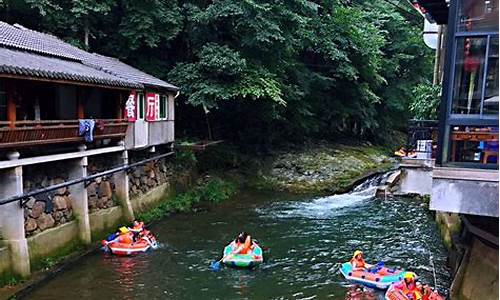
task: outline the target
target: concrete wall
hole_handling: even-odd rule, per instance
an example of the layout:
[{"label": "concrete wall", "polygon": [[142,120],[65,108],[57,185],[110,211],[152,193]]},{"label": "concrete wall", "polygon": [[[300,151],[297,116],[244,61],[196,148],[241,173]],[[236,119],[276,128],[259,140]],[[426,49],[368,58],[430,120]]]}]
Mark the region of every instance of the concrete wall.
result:
[{"label": "concrete wall", "polygon": [[136,197],[131,199],[131,201],[134,212],[143,212],[156,206],[164,200],[173,192],[170,183],[167,182],[157,187],[152,189],[147,193]]},{"label": "concrete wall", "polygon": [[400,188],[398,192],[404,194],[409,194],[430,195],[432,192],[432,169],[424,167],[401,167]]},{"label": "concrete wall", "polygon": [[489,247],[478,239],[474,239],[469,257],[466,263],[465,270],[457,295],[452,295],[452,299],[465,300],[499,300],[499,272],[498,265],[499,255],[498,248]]},{"label": "concrete wall", "polygon": [[99,210],[89,215],[91,234],[93,241],[98,241],[106,236],[111,231],[117,228],[118,224],[123,224],[124,216],[122,207],[111,207],[111,208]]},{"label": "concrete wall", "polygon": [[76,221],[72,221],[47,230],[28,238],[29,255],[30,261],[37,261],[44,257],[52,255],[73,242],[74,240],[78,241],[79,229],[78,223]]},{"label": "concrete wall", "polygon": [[10,271],[10,257],[8,248],[3,246],[0,246],[0,275],[9,271]]}]

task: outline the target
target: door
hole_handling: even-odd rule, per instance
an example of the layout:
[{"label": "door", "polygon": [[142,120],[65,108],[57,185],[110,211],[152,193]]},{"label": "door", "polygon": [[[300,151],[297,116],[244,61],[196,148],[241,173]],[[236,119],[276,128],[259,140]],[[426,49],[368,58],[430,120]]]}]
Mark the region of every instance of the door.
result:
[{"label": "door", "polygon": [[148,145],[148,123],[145,119],[146,110],[144,94],[140,91],[137,95],[137,118],[134,125],[134,148],[139,148],[144,147]]}]

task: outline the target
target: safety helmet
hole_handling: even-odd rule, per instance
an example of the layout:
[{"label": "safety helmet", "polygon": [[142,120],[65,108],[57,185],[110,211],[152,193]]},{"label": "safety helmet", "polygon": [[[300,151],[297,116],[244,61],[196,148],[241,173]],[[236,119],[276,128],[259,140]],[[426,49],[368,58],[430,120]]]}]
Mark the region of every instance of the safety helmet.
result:
[{"label": "safety helmet", "polygon": [[353,255],[354,258],[358,256],[360,253],[362,255],[364,253],[360,250],[356,250]]},{"label": "safety helmet", "polygon": [[411,272],[406,272],[404,276],[404,279],[409,279],[414,280],[415,278],[415,273]]},{"label": "safety helmet", "polygon": [[119,230],[121,233],[128,233],[129,231],[127,227],[123,226],[124,227],[120,227]]}]

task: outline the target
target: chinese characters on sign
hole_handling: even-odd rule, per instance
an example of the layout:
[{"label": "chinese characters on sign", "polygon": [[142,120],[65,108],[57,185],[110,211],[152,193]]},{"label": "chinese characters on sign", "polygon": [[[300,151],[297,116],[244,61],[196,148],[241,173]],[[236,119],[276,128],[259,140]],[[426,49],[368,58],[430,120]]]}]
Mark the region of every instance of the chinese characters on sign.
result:
[{"label": "chinese characters on sign", "polygon": [[125,115],[129,122],[135,122],[136,120],[136,92],[134,91],[132,91],[129,96],[125,104]]},{"label": "chinese characters on sign", "polygon": [[154,121],[158,120],[159,116],[159,95],[154,93],[148,93],[146,97],[146,106],[147,104],[146,111],[146,121]]}]

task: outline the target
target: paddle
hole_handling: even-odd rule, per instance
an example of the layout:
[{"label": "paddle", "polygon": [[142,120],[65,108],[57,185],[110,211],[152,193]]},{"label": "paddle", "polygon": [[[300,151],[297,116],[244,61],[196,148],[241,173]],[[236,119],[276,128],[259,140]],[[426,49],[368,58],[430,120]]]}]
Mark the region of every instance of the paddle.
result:
[{"label": "paddle", "polygon": [[221,262],[235,254],[233,253],[231,253],[223,257],[219,260],[214,262],[210,265],[211,270],[217,272],[215,271],[219,271],[221,268]]}]

